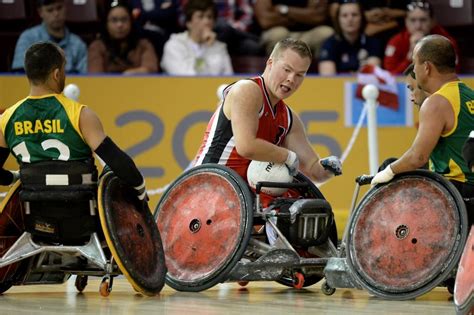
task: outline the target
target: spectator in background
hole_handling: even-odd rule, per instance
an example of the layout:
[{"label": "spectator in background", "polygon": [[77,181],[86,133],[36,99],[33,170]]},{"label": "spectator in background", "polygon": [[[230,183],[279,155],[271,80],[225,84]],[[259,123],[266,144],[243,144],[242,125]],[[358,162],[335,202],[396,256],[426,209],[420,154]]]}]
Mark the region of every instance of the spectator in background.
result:
[{"label": "spectator in background", "polygon": [[87,46],[78,36],[70,32],[65,25],[66,15],[66,8],[63,0],[36,0],[38,13],[42,20],[41,24],[26,30],[21,34],[16,44],[12,66],[12,71],[24,71],[24,59],[26,50],[34,43],[47,41],[56,43],[64,50],[67,62],[65,71],[68,73],[85,73],[87,70]]},{"label": "spectator in background", "polygon": [[429,34],[436,34],[444,36],[448,38],[454,46],[457,56],[459,56],[456,42],[441,26],[436,24],[433,18],[433,9],[429,2],[425,1],[412,1],[408,6],[408,11],[405,20],[406,29],[396,35],[390,39],[385,50],[385,55],[383,64],[385,69],[386,69],[394,74],[401,74],[411,62],[414,47],[420,39]]},{"label": "spectator in background", "polygon": [[230,55],[250,55],[254,56],[263,55],[265,52],[264,48],[260,41],[260,37],[255,34],[254,23],[254,14],[253,7],[249,0],[215,0],[217,11],[217,19],[215,29],[217,35],[217,39],[222,42],[226,43]]},{"label": "spectator in background", "polygon": [[179,23],[180,0],[130,0],[134,11],[135,9],[138,15],[137,22],[142,29],[143,35],[151,41],[154,46],[157,55],[161,58],[163,51],[163,47],[165,43],[169,38],[172,33],[180,32]]},{"label": "spectator in background", "polygon": [[153,73],[158,71],[158,60],[152,44],[146,39],[140,39],[132,23],[132,14],[131,7],[125,2],[113,1],[107,11],[103,22],[105,23],[100,38],[92,42],[89,47],[89,54],[88,71],[91,73],[111,73],[138,74]]},{"label": "spectator in background", "polygon": [[407,6],[410,2],[410,0],[382,0],[384,1],[376,0],[362,0],[362,5],[364,9],[367,20],[367,26],[365,30],[365,33],[370,36],[375,36],[381,40],[384,47],[390,38],[401,30],[403,26],[403,21],[407,12]]},{"label": "spectator in background", "polygon": [[285,38],[290,37],[301,40],[307,43],[310,47],[314,56],[318,56],[322,43],[335,32],[331,27],[325,24],[328,19],[328,4],[327,0],[256,0],[254,6],[256,19],[263,30],[261,37],[268,55],[277,42]]},{"label": "spectator in background", "polygon": [[378,66],[381,64],[381,58],[383,54],[383,49],[379,41],[375,38],[365,35],[364,31],[366,23],[365,15],[360,3],[353,1],[345,1],[337,7],[335,26],[336,34],[332,36],[324,42],[320,55],[318,68],[321,75],[333,75],[337,73],[345,73],[358,71],[360,67],[366,64],[370,64]]},{"label": "spectator in background", "polygon": [[172,34],[170,38],[165,44],[161,66],[166,73],[174,75],[228,75],[233,74],[231,60],[226,45],[216,39],[216,34],[213,30],[216,17],[216,8],[213,0],[188,0],[184,8],[187,31],[177,34]]},{"label": "spectator in background", "polygon": [[[403,25],[406,14],[407,6],[411,0],[358,0],[364,10],[367,21],[365,32],[367,35],[377,37],[380,41],[384,48],[386,44],[391,37],[400,31]],[[339,3],[354,2],[356,0],[332,0],[332,3],[330,7],[330,14],[335,22],[336,11]]]}]

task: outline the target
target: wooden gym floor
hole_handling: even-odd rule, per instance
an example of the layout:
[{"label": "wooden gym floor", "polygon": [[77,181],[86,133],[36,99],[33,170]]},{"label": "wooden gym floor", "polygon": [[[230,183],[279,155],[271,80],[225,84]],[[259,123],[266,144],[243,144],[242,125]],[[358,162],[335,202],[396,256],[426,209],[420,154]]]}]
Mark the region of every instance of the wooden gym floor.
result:
[{"label": "wooden gym floor", "polygon": [[445,288],[439,287],[415,300],[403,301],[389,301],[370,296],[367,292],[360,290],[338,289],[333,296],[325,296],[320,290],[320,283],[307,289],[297,290],[272,282],[251,282],[245,289],[234,283],[220,284],[204,292],[194,293],[178,292],[166,286],[158,297],[145,297],[135,292],[125,278],[116,278],[110,296],[102,297],[98,292],[100,282],[99,278],[92,278],[83,293],[78,293],[75,288],[73,279],[62,285],[33,285],[12,287],[0,297],[0,314],[10,315],[31,314],[95,314],[117,315],[122,314],[189,314],[196,315],[241,314],[253,315],[262,314],[352,314],[455,314],[452,297]]}]

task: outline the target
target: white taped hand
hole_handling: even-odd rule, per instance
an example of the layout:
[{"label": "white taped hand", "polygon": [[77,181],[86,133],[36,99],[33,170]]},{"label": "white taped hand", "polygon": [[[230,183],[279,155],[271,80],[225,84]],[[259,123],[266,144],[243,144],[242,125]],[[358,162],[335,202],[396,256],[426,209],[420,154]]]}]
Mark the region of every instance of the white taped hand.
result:
[{"label": "white taped hand", "polygon": [[299,161],[298,157],[295,152],[288,150],[288,154],[285,164],[287,167],[291,176],[295,176],[298,174],[299,166]]},{"label": "white taped hand", "polygon": [[372,186],[383,183],[389,182],[395,175],[395,174],[392,170],[391,165],[388,165],[385,169],[377,173],[372,180],[371,183]]}]

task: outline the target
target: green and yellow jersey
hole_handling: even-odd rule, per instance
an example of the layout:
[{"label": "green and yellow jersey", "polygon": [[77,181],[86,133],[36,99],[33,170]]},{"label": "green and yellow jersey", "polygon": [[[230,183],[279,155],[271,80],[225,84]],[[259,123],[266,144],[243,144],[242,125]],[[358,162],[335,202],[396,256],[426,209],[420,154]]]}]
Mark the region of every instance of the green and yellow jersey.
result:
[{"label": "green and yellow jersey", "polygon": [[84,160],[92,157],[92,152],[82,136],[79,126],[79,120],[81,109],[86,106],[65,97],[61,94],[50,94],[37,97],[27,97],[6,110],[0,118],[0,126],[8,147],[19,163],[30,163],[48,160]]},{"label": "green and yellow jersey", "polygon": [[468,167],[462,156],[462,147],[469,134],[474,128],[474,91],[461,81],[449,82],[442,86],[435,94],[439,94],[448,100],[454,112],[454,125],[452,129],[442,134],[438,142],[430,156],[430,170],[443,175],[448,179],[474,184],[474,174]]}]

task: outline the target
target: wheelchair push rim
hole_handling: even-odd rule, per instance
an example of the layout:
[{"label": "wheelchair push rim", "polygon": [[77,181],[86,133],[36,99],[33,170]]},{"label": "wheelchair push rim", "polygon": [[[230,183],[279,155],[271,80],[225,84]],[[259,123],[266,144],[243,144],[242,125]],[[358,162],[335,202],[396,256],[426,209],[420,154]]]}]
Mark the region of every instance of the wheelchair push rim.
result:
[{"label": "wheelchair push rim", "polygon": [[248,187],[244,180],[234,171],[224,166],[213,164],[206,164],[191,169],[182,174],[166,191],[156,207],[155,218],[162,236],[168,270],[166,277],[166,283],[174,289],[182,291],[201,291],[209,288],[220,282],[226,281],[229,273],[242,256],[251,235],[253,212],[253,201]]},{"label": "wheelchair push rim", "polygon": [[372,188],[362,199],[351,218],[346,253],[349,268],[361,286],[373,294],[383,298],[397,300],[412,299],[431,290],[445,279],[458,262],[467,233],[467,216],[463,199],[455,187],[440,175],[427,171],[419,170],[399,175],[389,183]]},{"label": "wheelchair push rim", "polygon": [[163,249],[159,232],[149,209],[141,206],[136,197],[136,192],[111,172],[102,176],[99,186],[98,197],[100,221],[107,244],[120,270],[136,290],[145,295],[155,295],[160,292],[164,285],[164,280],[166,269]]}]

